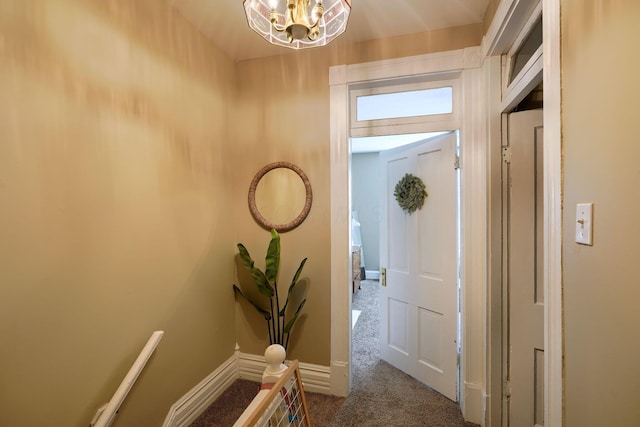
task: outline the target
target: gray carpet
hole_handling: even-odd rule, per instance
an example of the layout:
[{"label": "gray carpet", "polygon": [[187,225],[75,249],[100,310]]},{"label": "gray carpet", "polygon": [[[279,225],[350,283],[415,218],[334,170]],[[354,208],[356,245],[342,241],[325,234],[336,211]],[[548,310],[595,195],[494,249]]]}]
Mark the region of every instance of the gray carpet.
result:
[{"label": "gray carpet", "polygon": [[[464,422],[458,405],[384,362],[379,359],[378,338],[379,329],[378,300],[379,282],[365,279],[361,285],[361,289],[354,297],[353,308],[362,312],[353,330],[353,364],[352,391],[346,399],[314,393],[306,393],[312,426],[331,427],[364,426],[377,427],[396,426],[467,427],[475,425]],[[230,427],[257,393],[258,383],[244,380],[238,380],[193,423],[191,427]]]}]

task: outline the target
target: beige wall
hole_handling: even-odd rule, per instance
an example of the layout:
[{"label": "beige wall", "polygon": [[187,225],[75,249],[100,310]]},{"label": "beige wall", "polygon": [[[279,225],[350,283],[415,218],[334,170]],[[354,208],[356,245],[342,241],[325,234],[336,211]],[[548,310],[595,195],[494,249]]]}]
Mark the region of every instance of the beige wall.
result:
[{"label": "beige wall", "polygon": [[[640,389],[640,369],[637,361],[640,350],[640,281],[638,271],[640,256],[640,228],[637,224],[640,207],[640,145],[638,141],[638,99],[640,95],[640,62],[637,53],[640,36],[640,2],[633,0],[620,1],[596,0],[562,0],[562,52],[564,184],[564,230],[563,242],[566,390],[566,426],[637,426],[640,415],[638,396]],[[594,243],[592,247],[575,244],[575,205],[579,202],[594,202]]]},{"label": "beige wall", "polygon": [[329,66],[464,48],[480,44],[481,24],[341,47],[334,47],[233,64],[163,1],[8,0],[0,3],[0,333],[0,425],[22,426],[43,425],[84,426],[111,396],[153,330],[164,329],[165,337],[117,416],[117,426],[160,425],[171,404],[233,354],[236,335],[243,352],[262,354],[266,340],[264,321],[250,308],[233,302],[235,243],[244,242],[256,260],[263,260],[269,235],[252,220],[246,204],[246,189],[257,170],[271,161],[290,161],[302,167],[312,182],[314,197],[310,215],[300,227],[282,236],[281,282],[286,286],[302,257],[310,258],[303,275],[310,283],[309,300],[290,346],[290,355],[308,363],[329,364],[330,323]]},{"label": "beige wall", "polygon": [[[330,45],[325,48],[290,53],[277,57],[243,61],[237,64],[238,88],[238,107],[234,114],[233,137],[239,160],[235,165],[235,180],[241,190],[248,188],[253,175],[266,164],[277,161],[287,161],[299,165],[309,177],[313,190],[313,205],[309,216],[302,226],[282,235],[282,257],[281,280],[286,287],[301,258],[309,257],[303,276],[309,278],[310,288],[304,317],[294,332],[288,355],[306,362],[328,366],[330,361],[330,231],[331,209],[330,205],[329,86],[329,66],[364,62],[457,49],[480,45],[482,31],[482,24],[473,25],[357,44],[345,47]],[[236,233],[262,267],[269,235],[256,224],[248,211],[246,197],[242,193],[236,200]],[[243,302],[238,309],[238,341],[243,352],[262,354],[266,341],[265,321],[255,310]]]},{"label": "beige wall", "polygon": [[[235,227],[239,241],[245,244],[260,267],[264,267],[264,257],[270,234],[255,223],[247,208],[246,191],[254,174],[266,164],[277,161],[291,162],[303,169],[310,181],[313,193],[313,202],[309,216],[299,227],[281,235],[282,255],[280,274],[280,282],[285,291],[301,259],[309,257],[302,276],[309,279],[310,288],[303,316],[294,330],[289,348],[289,356],[305,362],[329,365],[330,267],[329,157],[328,118],[328,69],[326,57],[320,51],[319,56],[322,65],[316,66],[317,56],[307,53],[244,62],[237,65],[239,100],[234,127],[234,141],[239,160],[235,166],[235,178],[242,192],[236,200],[235,209],[237,213]],[[238,341],[243,352],[262,354],[267,343],[265,321],[249,305],[241,304],[238,311]]]},{"label": "beige wall", "polygon": [[171,404],[233,354],[235,339],[233,294],[232,170],[226,121],[233,92],[233,65],[162,1],[3,0],[0,9],[0,426],[87,426],[96,409],[111,397],[153,330],[165,330],[165,336],[117,417],[116,426],[160,426]]},{"label": "beige wall", "polygon": [[486,34],[492,21],[494,17],[500,2],[500,0],[489,0],[489,3],[485,12],[483,19],[483,34]]}]

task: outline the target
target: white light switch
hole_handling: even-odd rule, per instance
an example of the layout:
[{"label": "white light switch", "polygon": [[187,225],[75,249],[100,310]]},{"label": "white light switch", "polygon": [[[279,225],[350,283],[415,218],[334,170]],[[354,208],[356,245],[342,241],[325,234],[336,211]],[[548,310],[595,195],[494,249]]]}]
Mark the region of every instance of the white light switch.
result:
[{"label": "white light switch", "polygon": [[593,203],[578,203],[576,206],[576,242],[580,244],[592,245],[593,223],[592,224],[593,210]]}]

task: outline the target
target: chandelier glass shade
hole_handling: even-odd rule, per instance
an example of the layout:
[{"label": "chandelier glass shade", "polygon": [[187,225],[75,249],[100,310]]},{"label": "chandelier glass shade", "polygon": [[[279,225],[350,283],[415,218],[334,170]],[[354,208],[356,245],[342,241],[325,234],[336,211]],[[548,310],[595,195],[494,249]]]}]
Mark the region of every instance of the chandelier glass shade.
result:
[{"label": "chandelier glass shade", "polygon": [[243,0],[246,15],[249,27],[258,33],[270,43],[294,49],[301,49],[326,45],[345,31],[351,9],[351,0]]}]

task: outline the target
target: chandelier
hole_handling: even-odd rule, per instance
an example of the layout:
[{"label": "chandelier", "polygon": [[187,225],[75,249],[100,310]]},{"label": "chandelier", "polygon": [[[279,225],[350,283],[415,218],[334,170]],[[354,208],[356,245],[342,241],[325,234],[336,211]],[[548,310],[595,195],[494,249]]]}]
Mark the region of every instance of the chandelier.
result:
[{"label": "chandelier", "polygon": [[310,7],[311,0],[243,0],[249,27],[255,31],[272,44],[295,49],[300,49],[326,45],[345,31],[351,7],[351,0],[315,0],[315,5]]}]

